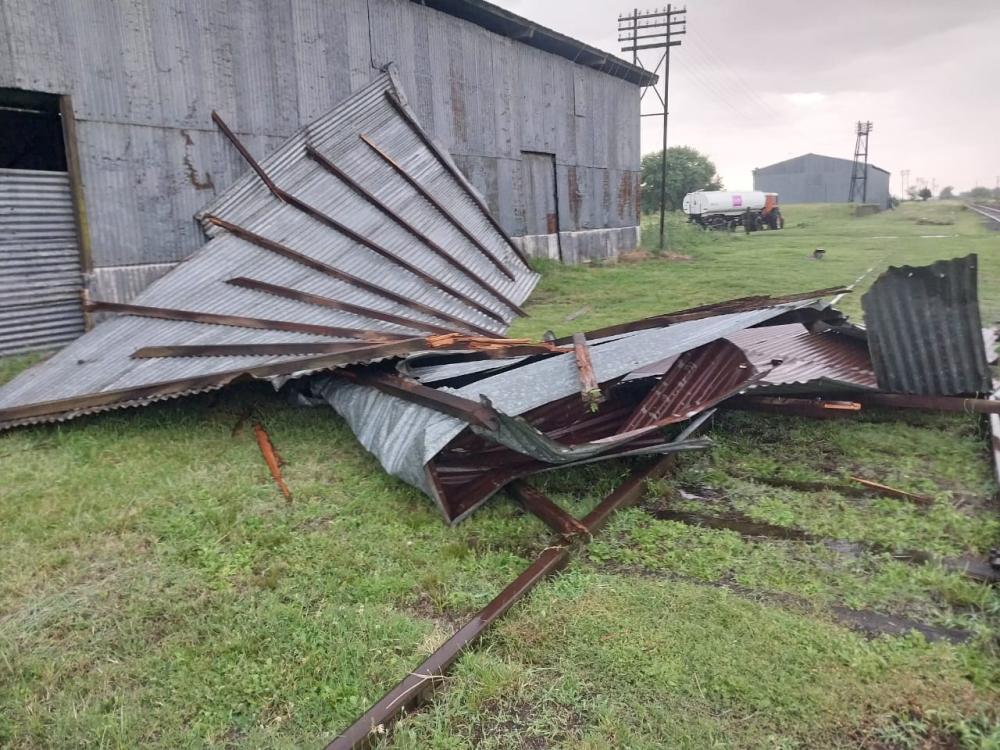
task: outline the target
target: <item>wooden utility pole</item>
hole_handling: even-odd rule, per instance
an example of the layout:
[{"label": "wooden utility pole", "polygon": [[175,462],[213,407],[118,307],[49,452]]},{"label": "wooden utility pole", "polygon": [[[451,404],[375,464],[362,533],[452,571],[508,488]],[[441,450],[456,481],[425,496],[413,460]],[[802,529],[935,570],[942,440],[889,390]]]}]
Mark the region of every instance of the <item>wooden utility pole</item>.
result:
[{"label": "wooden utility pole", "polygon": [[674,38],[686,33],[686,9],[668,5],[665,9],[639,12],[638,8],[627,14],[620,15],[618,21],[619,42],[626,44],[620,50],[633,53],[633,64],[648,70],[638,55],[641,50],[663,49],[663,53],[652,72],[658,75],[664,70],[659,80],[662,85],[662,94],[655,84],[645,88],[640,97],[640,103],[648,90],[652,88],[662,107],[650,112],[641,113],[642,117],[662,117],[662,130],[659,249],[664,249],[666,245],[666,161],[669,90],[670,48],[681,45],[681,41]]}]

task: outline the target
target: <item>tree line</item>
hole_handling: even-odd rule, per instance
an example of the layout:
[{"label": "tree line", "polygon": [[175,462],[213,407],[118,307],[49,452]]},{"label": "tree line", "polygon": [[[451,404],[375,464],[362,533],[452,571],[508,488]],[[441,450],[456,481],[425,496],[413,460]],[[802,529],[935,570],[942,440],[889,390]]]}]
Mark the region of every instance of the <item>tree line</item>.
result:
[{"label": "tree line", "polygon": [[[692,148],[685,146],[677,146],[666,149],[666,204],[669,211],[681,209],[683,199],[686,194],[698,190],[722,190],[723,186],[714,164],[707,156]],[[641,162],[641,207],[643,212],[659,211],[663,155],[663,150],[644,155]]]}]

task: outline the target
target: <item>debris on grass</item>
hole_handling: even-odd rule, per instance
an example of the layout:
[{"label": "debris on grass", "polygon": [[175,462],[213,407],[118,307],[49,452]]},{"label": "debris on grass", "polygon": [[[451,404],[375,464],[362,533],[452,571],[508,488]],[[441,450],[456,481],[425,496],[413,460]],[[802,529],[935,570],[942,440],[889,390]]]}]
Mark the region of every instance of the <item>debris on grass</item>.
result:
[{"label": "debris on grass", "polygon": [[882,495],[911,501],[924,506],[931,504],[934,500],[926,496],[913,493],[859,477],[855,476],[850,476],[851,480],[860,484]]},{"label": "debris on grass", "polygon": [[283,463],[280,456],[275,449],[269,435],[264,427],[259,421],[255,421],[253,427],[256,440],[266,464],[277,486],[287,501],[292,502],[292,494],[282,475],[281,467]]}]

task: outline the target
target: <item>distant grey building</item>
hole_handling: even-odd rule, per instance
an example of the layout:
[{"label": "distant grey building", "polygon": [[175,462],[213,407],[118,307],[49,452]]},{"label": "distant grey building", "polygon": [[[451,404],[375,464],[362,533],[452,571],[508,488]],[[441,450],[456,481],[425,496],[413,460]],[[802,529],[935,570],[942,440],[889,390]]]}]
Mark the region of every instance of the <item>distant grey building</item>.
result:
[{"label": "distant grey building", "polygon": [[[799,203],[848,202],[853,164],[852,160],[809,153],[752,171],[754,190],[779,193],[780,201],[786,204]],[[886,207],[890,197],[889,187],[890,173],[869,163],[868,168],[866,202]]]},{"label": "distant grey building", "polygon": [[485,197],[504,228],[531,253],[575,262],[635,247],[638,238],[640,87],[656,78],[639,67],[479,0],[18,0],[3,0],[0,16],[0,354],[68,341],[83,329],[82,297],[125,302],[205,241],[192,216],[247,168],[212,122],[211,111],[216,109],[257,157],[266,155],[289,135],[368,82],[389,62],[397,66],[406,96],[423,122]]}]

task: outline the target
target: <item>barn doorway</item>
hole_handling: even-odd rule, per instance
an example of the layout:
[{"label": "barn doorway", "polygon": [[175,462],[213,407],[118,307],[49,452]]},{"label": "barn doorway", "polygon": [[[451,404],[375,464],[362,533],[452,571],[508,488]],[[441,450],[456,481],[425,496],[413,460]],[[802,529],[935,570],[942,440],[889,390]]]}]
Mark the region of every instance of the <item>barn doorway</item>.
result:
[{"label": "barn doorway", "polygon": [[526,234],[531,235],[555,234],[558,241],[559,227],[557,173],[555,154],[542,152],[522,151],[522,157],[525,175],[525,210]]},{"label": "barn doorway", "polygon": [[0,356],[34,350],[55,348],[74,339],[84,331],[81,259],[73,195],[68,167],[61,96],[0,87]]}]

